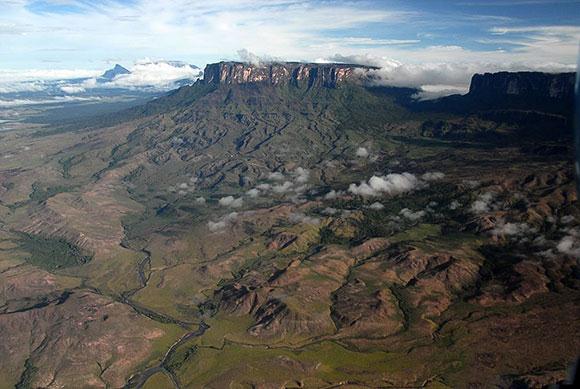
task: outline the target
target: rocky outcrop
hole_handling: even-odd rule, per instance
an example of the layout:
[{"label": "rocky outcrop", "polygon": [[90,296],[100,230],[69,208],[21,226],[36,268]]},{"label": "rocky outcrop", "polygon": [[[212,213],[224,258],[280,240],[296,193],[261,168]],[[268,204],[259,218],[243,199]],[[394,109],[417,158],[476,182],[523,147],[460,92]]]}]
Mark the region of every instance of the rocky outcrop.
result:
[{"label": "rocky outcrop", "polygon": [[283,232],[276,235],[268,245],[268,249],[275,250],[279,250],[283,249],[287,247],[293,243],[298,239],[298,236],[290,233]]},{"label": "rocky outcrop", "polygon": [[332,307],[332,317],[338,330],[343,334],[348,335],[375,337],[389,336],[404,328],[404,315],[399,306],[399,301],[388,287],[373,289],[373,281],[369,279],[365,283],[363,274],[361,279],[356,277],[347,283],[334,294],[334,303]]},{"label": "rocky outcrop", "polygon": [[423,123],[420,130],[423,136],[448,139],[477,140],[500,142],[551,140],[571,138],[573,126],[575,73],[507,72],[476,74],[472,77],[469,93],[462,95],[452,95],[435,100],[412,103],[416,110],[447,112],[460,115],[456,118],[435,121],[429,120]]},{"label": "rocky outcrop", "polygon": [[367,66],[343,64],[320,64],[291,62],[264,64],[257,65],[239,62],[220,62],[207,65],[205,69],[203,82],[207,84],[226,84],[265,83],[273,85],[296,84],[311,86],[321,86],[333,88],[345,82],[361,82],[364,71],[372,68]]},{"label": "rocky outcrop", "polygon": [[475,74],[472,78],[470,86],[469,95],[487,98],[503,96],[524,96],[528,98],[548,98],[562,100],[571,99],[574,93],[575,73],[560,73],[556,74],[536,72],[499,72],[495,73]]}]

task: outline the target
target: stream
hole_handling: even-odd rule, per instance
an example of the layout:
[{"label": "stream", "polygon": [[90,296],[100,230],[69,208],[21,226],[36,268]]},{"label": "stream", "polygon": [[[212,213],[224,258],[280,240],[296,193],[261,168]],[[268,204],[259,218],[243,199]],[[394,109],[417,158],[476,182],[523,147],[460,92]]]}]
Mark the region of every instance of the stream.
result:
[{"label": "stream", "polygon": [[[161,372],[168,376],[176,389],[180,389],[179,381],[173,372],[167,367],[167,363],[171,358],[179,347],[190,339],[203,335],[209,327],[205,322],[201,321],[196,329],[189,331],[173,343],[169,348],[162,359],[157,365],[153,366],[131,376],[125,386],[125,388],[142,388],[149,378],[155,374]],[[132,289],[121,294],[120,298],[121,302],[130,306],[138,313],[148,317],[153,320],[165,323],[172,323],[186,329],[191,329],[193,323],[184,322],[141,306],[132,301],[130,298],[140,290],[146,287],[150,277],[145,275],[145,267],[151,264],[151,252],[144,248],[140,250],[146,255],[138,265],[138,271],[140,284],[139,287]]]},{"label": "stream", "polygon": [[182,337],[172,344],[158,365],[149,368],[130,377],[129,380],[125,386],[125,388],[142,388],[143,386],[150,377],[159,372],[165,373],[172,381],[176,389],[181,389],[177,378],[174,373],[167,368],[167,363],[179,347],[190,339],[203,335],[209,327],[206,323],[202,321],[199,324],[196,330],[186,333]]}]

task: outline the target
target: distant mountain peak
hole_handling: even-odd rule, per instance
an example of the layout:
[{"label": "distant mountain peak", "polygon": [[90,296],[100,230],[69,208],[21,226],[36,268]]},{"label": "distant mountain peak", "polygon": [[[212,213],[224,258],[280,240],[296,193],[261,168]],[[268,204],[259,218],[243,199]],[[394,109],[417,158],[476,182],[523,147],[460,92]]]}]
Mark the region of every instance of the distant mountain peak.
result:
[{"label": "distant mountain peak", "polygon": [[106,71],[98,78],[104,79],[109,81],[120,75],[126,74],[130,74],[131,73],[129,70],[122,66],[118,64],[116,64],[113,68]]}]

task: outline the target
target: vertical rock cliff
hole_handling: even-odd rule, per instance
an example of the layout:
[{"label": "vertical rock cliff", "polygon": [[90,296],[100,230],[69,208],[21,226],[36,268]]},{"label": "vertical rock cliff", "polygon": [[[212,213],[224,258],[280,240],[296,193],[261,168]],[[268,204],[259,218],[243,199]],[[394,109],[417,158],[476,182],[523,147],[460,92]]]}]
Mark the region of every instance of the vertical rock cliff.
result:
[{"label": "vertical rock cliff", "polygon": [[221,62],[207,65],[204,72],[204,82],[208,84],[222,84],[267,83],[272,85],[297,84],[310,86],[321,86],[334,88],[345,82],[361,82],[365,71],[372,68],[366,66],[342,64],[317,64],[288,62],[259,65],[237,62]]},{"label": "vertical rock cliff", "polygon": [[560,73],[556,74],[536,72],[499,72],[495,73],[475,74],[472,78],[469,95],[488,98],[511,96],[517,96],[531,98],[544,98],[560,100],[568,100],[573,97],[574,91],[575,73]]}]

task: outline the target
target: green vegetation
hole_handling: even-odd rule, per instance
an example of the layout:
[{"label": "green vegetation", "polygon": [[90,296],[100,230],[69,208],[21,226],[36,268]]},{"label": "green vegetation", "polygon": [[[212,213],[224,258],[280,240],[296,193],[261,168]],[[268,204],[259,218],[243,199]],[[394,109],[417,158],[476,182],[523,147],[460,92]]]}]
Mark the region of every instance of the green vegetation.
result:
[{"label": "green vegetation", "polygon": [[84,161],[85,157],[84,155],[73,155],[65,158],[63,158],[58,161],[61,165],[63,178],[68,179],[72,178],[71,177],[70,170],[76,165]]},{"label": "green vegetation", "polygon": [[[571,164],[561,155],[532,158],[506,146],[437,138],[438,121],[461,119],[449,113],[412,112],[402,101],[415,92],[353,86],[318,88],[303,84],[273,87],[265,84],[209,86],[197,82],[147,104],[93,123],[100,130],[89,133],[54,128],[37,135],[7,138],[16,151],[29,143],[38,159],[2,159],[0,172],[7,182],[0,190],[0,225],[10,231],[0,248],[1,283],[16,269],[21,273],[19,301],[0,301],[0,309],[42,309],[31,303],[67,291],[72,295],[54,310],[63,317],[80,317],[83,339],[72,345],[51,336],[61,330],[66,341],[70,329],[39,315],[33,330],[18,334],[26,345],[35,334],[55,343],[30,358],[38,367],[67,383],[70,365],[57,356],[78,353],[78,344],[106,338],[98,347],[82,349],[88,356],[79,376],[113,387],[122,386],[127,378],[152,367],[156,370],[144,387],[170,387],[173,372],[184,387],[283,386],[287,387],[386,386],[461,387],[472,381],[476,386],[514,372],[518,374],[570,357],[548,347],[570,337],[570,328],[557,328],[577,298],[577,269],[565,255],[556,261],[538,255],[539,250],[552,249],[572,229],[577,229],[580,212],[573,202]],[[408,172],[418,176],[433,171],[445,172],[445,178],[396,196],[359,197],[347,192],[348,185],[381,174]],[[497,220],[529,223],[547,242],[545,247],[532,246],[535,236],[509,236],[508,244],[491,239],[489,231]],[[41,381],[25,349],[18,358],[9,357],[19,369],[10,379],[20,387],[35,386]],[[476,214],[468,208],[485,191],[496,192],[488,213]],[[94,242],[95,258],[66,239],[82,234]],[[138,354],[122,332],[146,328]],[[70,307],[82,293],[92,297],[101,313],[83,312],[85,299]],[[309,168],[308,187],[297,190],[296,167]],[[220,205],[218,199],[230,195],[244,200],[239,209]],[[202,335],[183,338],[202,318],[210,327]],[[557,334],[554,338],[529,342],[535,328]],[[531,350],[523,357],[500,354],[507,348]],[[479,368],[479,353],[486,360],[498,355],[493,367]],[[59,293],[36,287],[52,277]],[[108,347],[116,357],[96,369]],[[354,157],[358,146],[368,148],[370,158]],[[318,218],[314,223],[292,218],[298,213]],[[289,190],[273,190],[287,179],[294,182]],[[48,351],[54,352],[54,366],[44,367]],[[267,178],[272,171],[284,173],[284,181]],[[218,231],[208,229],[208,221],[225,223]],[[19,266],[24,261],[57,274],[49,274],[32,266]],[[252,188],[261,189],[257,198],[245,193]],[[552,299],[542,307],[535,303],[548,296]],[[18,315],[0,315],[16,323]],[[58,229],[48,225],[46,219],[58,222]],[[334,189],[337,199],[323,197]],[[469,130],[478,131],[478,118]],[[13,235],[22,230],[39,233]],[[377,200],[383,207],[370,207]],[[509,372],[503,362],[510,359]]]},{"label": "green vegetation", "polygon": [[53,186],[55,187],[48,186],[44,187],[40,184],[36,182],[32,184],[32,191],[30,195],[30,200],[35,202],[40,203],[44,202],[50,198],[60,193],[70,192],[73,188],[65,186]]},{"label": "green vegetation", "polygon": [[441,229],[440,225],[428,224],[420,224],[403,232],[396,234],[391,237],[390,241],[394,243],[398,242],[413,241],[420,242],[428,238],[438,237],[441,233]]},{"label": "green vegetation", "polygon": [[175,354],[167,366],[168,369],[175,371],[179,369],[185,363],[197,353],[198,347],[197,345],[193,345],[186,348],[180,348]]},{"label": "green vegetation", "polygon": [[25,362],[24,366],[24,370],[21,376],[19,381],[15,384],[15,389],[29,389],[33,387],[33,380],[36,373],[38,369],[34,366],[29,357]]},{"label": "green vegetation", "polygon": [[31,254],[25,259],[30,263],[50,271],[54,271],[60,269],[68,267],[82,265],[88,263],[92,258],[92,256],[77,246],[61,238],[56,238],[44,237],[36,235],[22,233],[20,236],[20,248]]},{"label": "green vegetation", "polygon": [[166,374],[161,372],[156,373],[147,380],[143,387],[145,389],[165,389],[165,388],[169,389],[174,388],[174,384]]},{"label": "green vegetation", "polygon": [[324,245],[335,244],[342,245],[346,245],[351,244],[352,240],[336,234],[334,230],[328,226],[323,226],[320,230],[320,244]]}]

